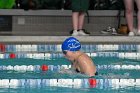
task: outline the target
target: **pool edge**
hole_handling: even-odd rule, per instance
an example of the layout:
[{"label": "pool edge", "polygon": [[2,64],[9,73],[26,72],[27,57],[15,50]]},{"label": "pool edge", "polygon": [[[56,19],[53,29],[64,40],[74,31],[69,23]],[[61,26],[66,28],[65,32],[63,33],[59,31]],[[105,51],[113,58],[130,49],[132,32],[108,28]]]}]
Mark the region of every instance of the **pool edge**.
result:
[{"label": "pool edge", "polygon": [[[69,36],[0,36],[0,43],[60,43],[65,39],[68,37],[71,37]],[[85,43],[132,43],[130,44],[134,43],[138,43],[136,44],[140,43],[140,37],[138,36],[132,36],[134,37],[126,36],[74,36],[80,40],[80,42]]]}]

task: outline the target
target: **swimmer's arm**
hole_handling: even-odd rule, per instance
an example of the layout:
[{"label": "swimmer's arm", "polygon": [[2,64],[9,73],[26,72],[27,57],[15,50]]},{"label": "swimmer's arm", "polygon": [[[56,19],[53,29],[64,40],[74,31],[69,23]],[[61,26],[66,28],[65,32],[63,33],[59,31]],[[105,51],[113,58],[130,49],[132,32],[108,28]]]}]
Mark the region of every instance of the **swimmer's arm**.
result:
[{"label": "swimmer's arm", "polygon": [[73,62],[70,64],[72,65],[72,69],[76,69],[76,64],[77,63]]},{"label": "swimmer's arm", "polygon": [[75,74],[75,72],[72,68],[70,69],[63,69],[59,71],[59,73],[64,74],[72,74],[70,75]]}]

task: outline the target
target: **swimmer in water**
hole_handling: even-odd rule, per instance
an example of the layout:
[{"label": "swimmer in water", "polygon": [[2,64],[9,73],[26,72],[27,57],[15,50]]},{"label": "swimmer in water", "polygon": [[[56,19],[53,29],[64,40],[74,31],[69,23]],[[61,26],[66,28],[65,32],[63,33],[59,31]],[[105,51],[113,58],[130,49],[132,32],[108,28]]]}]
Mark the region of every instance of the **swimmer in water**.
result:
[{"label": "swimmer in water", "polygon": [[81,73],[89,76],[90,77],[97,75],[96,68],[96,67],[93,62],[91,58],[86,54],[80,51],[81,45],[79,41],[78,39],[77,41],[77,39],[73,37],[70,37],[66,39],[62,44],[62,51],[64,55],[67,59],[71,61],[72,67],[77,73]]}]

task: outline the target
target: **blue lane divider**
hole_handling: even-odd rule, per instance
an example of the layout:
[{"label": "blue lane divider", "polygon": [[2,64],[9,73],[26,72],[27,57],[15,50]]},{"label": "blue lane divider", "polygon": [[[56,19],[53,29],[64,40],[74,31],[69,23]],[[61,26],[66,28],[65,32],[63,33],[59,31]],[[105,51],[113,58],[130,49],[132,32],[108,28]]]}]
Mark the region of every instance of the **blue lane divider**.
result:
[{"label": "blue lane divider", "polygon": [[[62,53],[1,53],[0,55],[0,59],[7,59],[11,58],[11,54],[15,54],[15,58],[25,58],[40,59],[50,59],[63,58],[64,57]],[[112,57],[126,59],[140,59],[140,53],[128,52],[123,53],[125,52],[98,52],[96,53],[86,53],[91,57]]]},{"label": "blue lane divider", "polygon": [[129,86],[136,87],[140,87],[140,79],[98,79],[91,78],[87,79],[0,79],[0,87],[6,88],[8,87],[12,87],[16,88],[21,87],[44,87],[49,86],[66,87],[83,88],[83,87],[88,88],[102,88],[100,89],[106,88],[110,88],[110,87],[114,88],[131,87]]},{"label": "blue lane divider", "polygon": [[[5,44],[7,45],[1,44],[5,46],[5,52],[49,52],[54,51],[58,52],[61,51],[61,44],[15,44],[17,45],[13,44]],[[102,51],[109,51],[107,50],[114,51],[119,51],[117,50],[122,51],[140,51],[140,45],[138,44],[82,44],[81,50],[85,52],[89,52]],[[1,48],[0,51],[1,53]]]},{"label": "blue lane divider", "polygon": [[[24,72],[28,71],[32,71],[36,72],[37,71],[41,71],[42,69],[40,65],[20,65],[22,66],[17,65],[13,66],[9,65],[7,66],[1,65],[0,68],[0,70],[6,70],[19,71]],[[140,65],[97,65],[96,68],[97,66],[97,70],[140,70]],[[48,70],[53,71],[59,71],[65,69],[70,69],[71,67],[71,65],[55,65],[57,66],[53,65],[48,65]]]}]

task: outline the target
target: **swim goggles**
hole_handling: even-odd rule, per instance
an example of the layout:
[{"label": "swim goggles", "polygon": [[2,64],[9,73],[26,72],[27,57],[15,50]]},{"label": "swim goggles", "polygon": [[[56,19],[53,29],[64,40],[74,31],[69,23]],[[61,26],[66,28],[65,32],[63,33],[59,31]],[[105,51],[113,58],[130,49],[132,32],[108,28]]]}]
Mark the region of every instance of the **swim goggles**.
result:
[{"label": "swim goggles", "polygon": [[65,56],[67,53],[67,51],[62,51]]}]

